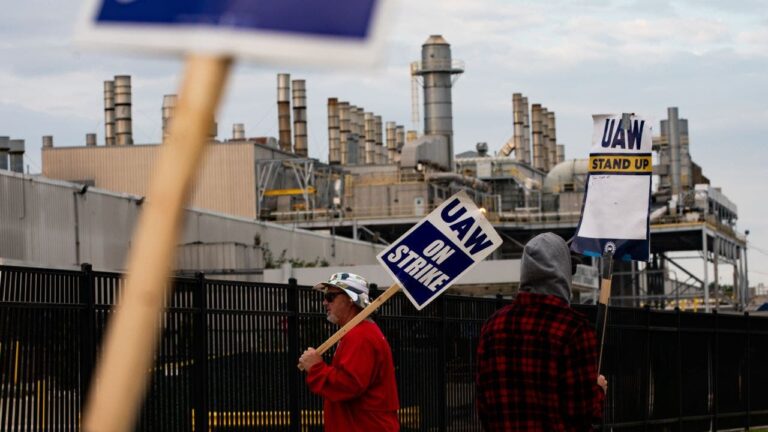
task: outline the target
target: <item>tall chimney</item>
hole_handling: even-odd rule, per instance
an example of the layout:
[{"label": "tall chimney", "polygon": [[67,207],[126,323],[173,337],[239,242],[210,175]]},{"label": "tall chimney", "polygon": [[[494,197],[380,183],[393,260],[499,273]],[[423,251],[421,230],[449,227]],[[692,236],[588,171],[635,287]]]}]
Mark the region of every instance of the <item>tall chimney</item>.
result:
[{"label": "tall chimney", "polygon": [[397,152],[396,141],[396,123],[392,121],[388,121],[386,124],[386,144],[387,154],[386,163],[391,164],[395,162],[395,156]]},{"label": "tall chimney", "polygon": [[232,139],[235,140],[244,140],[245,138],[245,128],[243,123],[234,123],[233,126],[232,135]]},{"label": "tall chimney", "polygon": [[9,170],[8,155],[10,144],[9,146],[10,137],[6,136],[0,136],[0,170]]},{"label": "tall chimney", "polygon": [[549,140],[548,144],[549,156],[549,169],[551,170],[558,163],[557,152],[556,133],[555,114],[553,111],[549,111],[547,116],[547,120],[549,133]]},{"label": "tall chimney", "polygon": [[375,140],[375,164],[385,164],[385,154],[383,142],[383,123],[382,116],[376,115],[374,118]]},{"label": "tall chimney", "polygon": [[405,143],[405,127],[402,125],[396,125],[396,151],[395,155],[394,162],[400,162],[400,157],[401,151]]},{"label": "tall chimney", "polygon": [[162,133],[163,141],[166,140],[170,133],[170,123],[174,113],[177,102],[177,95],[173,94],[163,95],[162,109],[161,107],[162,125]]},{"label": "tall chimney", "polygon": [[423,76],[424,98],[424,135],[442,135],[446,137],[447,143],[447,162],[449,171],[453,171],[453,159],[452,94],[451,90],[453,82],[452,75],[463,73],[463,68],[453,64],[450,45],[441,35],[431,35],[422,46],[422,53],[421,68],[415,74]]},{"label": "tall chimney", "polygon": [[365,122],[365,113],[363,107],[357,107],[355,114],[356,133],[357,139],[357,164],[361,165],[365,164],[366,156],[365,145],[366,147]]},{"label": "tall chimney", "polygon": [[307,140],[307,127],[306,104],[306,93],[305,80],[292,80],[293,91],[294,127],[294,153],[299,156],[303,157],[307,157],[308,153]]},{"label": "tall chimney", "polygon": [[277,85],[277,100],[278,106],[279,148],[283,151],[288,152],[292,152],[291,122],[290,107],[290,74],[281,73],[277,75],[278,80]]},{"label": "tall chimney", "polygon": [[328,156],[329,164],[339,164],[341,160],[340,139],[340,130],[339,107],[338,98],[328,98],[327,104],[328,118],[328,126],[329,152]]},{"label": "tall chimney", "polygon": [[350,105],[349,110],[349,124],[350,130],[348,135],[347,150],[348,157],[347,164],[352,165],[358,165],[359,161],[358,150],[359,146],[358,142],[360,139],[358,132],[358,107],[354,105]]},{"label": "tall chimney", "polygon": [[541,107],[541,139],[540,144],[542,153],[543,167],[544,171],[549,171],[551,167],[551,162],[549,156],[549,129],[548,116],[549,112],[546,107]]},{"label": "tall chimney", "polygon": [[681,198],[681,180],[680,176],[681,172],[681,163],[680,140],[678,116],[678,107],[668,107],[668,139],[670,150],[671,160],[670,173],[671,177],[672,193],[673,195],[677,195],[679,204]]},{"label": "tall chimney", "polygon": [[341,165],[346,165],[350,163],[349,156],[350,120],[350,107],[348,102],[339,102],[338,106],[339,120],[339,135],[340,161]]},{"label": "tall chimney", "polygon": [[131,100],[131,77],[128,75],[119,75],[114,77],[115,99],[114,108],[115,116],[116,138],[116,145],[124,146],[125,145],[133,145],[132,131]]},{"label": "tall chimney", "polygon": [[20,173],[24,173],[23,162],[23,157],[25,150],[25,141],[22,139],[11,139],[8,141],[9,151],[9,160],[10,170],[14,172]]},{"label": "tall chimney", "polygon": [[[42,147],[45,148],[53,148],[53,136],[51,135],[44,135],[46,136],[42,136]],[[1,140],[3,138],[1,137],[0,137]]]},{"label": "tall chimney", "polygon": [[513,143],[515,150],[515,159],[519,162],[524,162],[525,156],[525,151],[523,147],[523,125],[522,94],[518,93],[513,93],[512,97],[513,115]]},{"label": "tall chimney", "polygon": [[532,123],[531,127],[532,131],[533,166],[536,169],[545,171],[546,169],[544,157],[544,150],[542,147],[542,109],[540,104],[532,104],[531,109],[531,117]]},{"label": "tall chimney", "polygon": [[364,112],[365,132],[365,164],[370,165],[375,164],[375,147],[376,143],[375,132],[375,118],[373,113],[369,112]]},{"label": "tall chimney", "polygon": [[530,117],[529,112],[528,97],[522,97],[521,106],[523,113],[523,137],[524,161],[526,164],[531,165],[532,163],[531,142],[531,138]]},{"label": "tall chimney", "polygon": [[565,160],[565,146],[562,144],[558,144],[556,147],[556,160],[558,164],[564,162]]},{"label": "tall chimney", "polygon": [[90,133],[86,134],[86,146],[89,147],[95,147],[97,144],[97,135],[94,133]]},{"label": "tall chimney", "polygon": [[114,81],[104,81],[104,99],[105,121],[105,146],[111,146],[115,145],[115,104]]}]

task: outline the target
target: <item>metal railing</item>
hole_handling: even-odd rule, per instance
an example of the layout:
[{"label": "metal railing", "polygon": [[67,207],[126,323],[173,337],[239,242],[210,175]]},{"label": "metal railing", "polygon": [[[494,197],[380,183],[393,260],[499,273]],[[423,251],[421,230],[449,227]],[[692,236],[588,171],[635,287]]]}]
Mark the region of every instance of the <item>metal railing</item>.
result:
[{"label": "metal railing", "polygon": [[[162,322],[162,334],[137,430],[189,431],[238,430],[322,431],[322,400],[308,391],[295,364],[302,348],[322,343],[334,330],[321,311],[319,293],[291,284],[252,283],[212,280],[200,275],[194,278],[176,278],[174,295],[168,300]],[[768,318],[621,308],[611,308],[604,363],[610,386],[605,415],[606,425],[616,431],[644,430],[689,431],[731,429],[768,423],[768,369]],[[104,328],[122,289],[120,274],[95,272],[86,264],[80,272],[0,266],[0,431],[79,430],[79,414],[99,350]],[[402,294],[386,302],[375,316],[393,350],[401,408],[399,414],[403,431],[481,431],[474,407],[475,348],[483,321],[508,301],[503,299],[443,296],[418,313]],[[576,309],[593,317],[593,307],[576,305]]]}]

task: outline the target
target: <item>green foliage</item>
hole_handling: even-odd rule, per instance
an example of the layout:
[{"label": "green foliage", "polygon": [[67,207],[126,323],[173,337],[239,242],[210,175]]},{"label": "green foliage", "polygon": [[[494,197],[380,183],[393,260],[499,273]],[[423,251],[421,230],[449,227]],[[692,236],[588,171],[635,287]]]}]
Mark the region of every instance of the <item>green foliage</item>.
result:
[{"label": "green foliage", "polygon": [[328,267],[329,263],[324,257],[317,257],[312,261],[307,261],[296,258],[286,258],[287,250],[283,249],[279,256],[275,257],[272,251],[269,248],[267,243],[263,246],[264,269],[271,269],[280,268],[284,263],[289,262],[294,267],[302,268],[313,267]]}]

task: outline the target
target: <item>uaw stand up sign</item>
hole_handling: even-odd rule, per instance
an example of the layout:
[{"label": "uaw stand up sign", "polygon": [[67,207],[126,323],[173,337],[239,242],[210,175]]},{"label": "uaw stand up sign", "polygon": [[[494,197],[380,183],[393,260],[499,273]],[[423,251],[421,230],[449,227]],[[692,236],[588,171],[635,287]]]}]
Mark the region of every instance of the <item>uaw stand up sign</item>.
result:
[{"label": "uaw stand up sign", "polygon": [[650,243],[649,227],[652,163],[652,130],[650,121],[636,115],[625,114],[621,115],[594,115],[593,144],[590,154],[586,189],[580,222],[570,249],[587,256],[602,257],[603,271],[598,307],[597,327],[600,343],[599,370],[601,367],[602,351],[611,285],[613,259],[647,261],[649,257]]}]

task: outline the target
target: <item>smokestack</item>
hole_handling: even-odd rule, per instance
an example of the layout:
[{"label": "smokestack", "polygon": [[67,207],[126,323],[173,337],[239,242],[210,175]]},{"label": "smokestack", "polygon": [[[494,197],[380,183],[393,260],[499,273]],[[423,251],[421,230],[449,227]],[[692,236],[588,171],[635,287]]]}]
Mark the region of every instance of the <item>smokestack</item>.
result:
[{"label": "smokestack", "polygon": [[451,89],[453,84],[452,75],[462,73],[463,69],[453,64],[450,46],[441,35],[431,35],[422,46],[422,52],[421,69],[415,73],[423,77],[424,97],[424,135],[442,135],[446,137],[448,147],[447,151],[448,157],[447,163],[449,171],[453,171],[453,158],[452,99]]},{"label": "smokestack", "polygon": [[[53,146],[53,136],[51,135],[44,135],[46,136],[42,136],[42,147],[45,148],[52,148]],[[1,137],[0,137],[1,140],[3,138]]]},{"label": "smokestack", "polygon": [[678,109],[677,107],[668,107],[668,140],[670,149],[671,163],[670,172],[671,178],[672,194],[678,196],[678,204],[680,201],[681,186],[680,175],[681,168],[680,159],[681,161]]},{"label": "smokestack", "polygon": [[329,154],[328,156],[329,164],[339,164],[341,160],[340,139],[340,125],[338,99],[336,98],[328,98],[327,104],[328,118],[328,124]]},{"label": "smokestack", "polygon": [[524,151],[524,162],[529,165],[533,164],[532,163],[531,144],[531,138],[530,117],[529,112],[528,97],[522,97],[521,106],[523,113],[523,143],[522,143]]},{"label": "smokestack", "polygon": [[162,109],[161,107],[162,125],[162,133],[163,141],[165,141],[170,133],[170,123],[174,113],[177,102],[177,95],[173,94],[163,95]]},{"label": "smokestack", "polygon": [[387,163],[391,164],[395,162],[395,156],[397,152],[396,136],[396,132],[397,128],[396,123],[392,121],[388,121],[386,124],[386,139],[387,159]]},{"label": "smokestack", "polygon": [[365,150],[366,141],[365,130],[365,115],[363,107],[357,107],[355,111],[355,117],[354,115],[355,122],[357,143],[356,154],[356,164],[361,165],[365,164],[366,153]]},{"label": "smokestack", "polygon": [[212,116],[210,119],[209,140],[214,141],[215,141],[218,135],[218,125],[216,119]]},{"label": "smokestack", "polygon": [[9,144],[10,137],[6,136],[0,136],[0,170],[9,170],[8,157],[8,153],[10,145]]},{"label": "smokestack", "polygon": [[277,75],[278,80],[277,85],[277,99],[278,107],[279,147],[282,151],[291,152],[292,148],[291,126],[290,103],[290,74],[281,73]]},{"label": "smokestack", "polygon": [[523,104],[522,102],[523,98],[521,93],[513,93],[512,97],[513,113],[513,142],[515,149],[515,158],[517,162],[525,162],[525,151],[523,145],[524,140],[523,137]]},{"label": "smokestack", "polygon": [[558,144],[556,147],[556,160],[558,164],[564,162],[565,160],[565,146],[562,144]]},{"label": "smokestack", "polygon": [[133,145],[132,131],[131,100],[131,77],[127,75],[114,76],[114,104],[116,136],[116,145],[124,146],[125,145]]},{"label": "smokestack", "polygon": [[339,102],[338,106],[339,120],[339,135],[340,161],[341,165],[346,165],[350,163],[349,156],[350,120],[350,107],[348,102]]},{"label": "smokestack", "polygon": [[556,134],[555,113],[553,112],[548,112],[547,116],[547,120],[549,135],[548,150],[549,148],[549,171],[558,163],[557,152]]},{"label": "smokestack", "polygon": [[348,159],[347,164],[352,165],[358,165],[359,161],[358,150],[359,146],[358,142],[360,138],[358,131],[358,108],[352,104],[349,108],[349,124],[350,130],[348,136],[347,149]]},{"label": "smokestack", "polygon": [[531,109],[531,117],[532,123],[531,127],[532,131],[533,168],[545,171],[546,169],[544,155],[544,150],[542,147],[542,109],[540,104],[532,104]]},{"label": "smokestack", "polygon": [[548,116],[549,112],[546,107],[541,107],[541,139],[540,144],[541,148],[544,171],[549,171],[551,167],[550,155],[549,148],[549,127]]},{"label": "smokestack", "polygon": [[235,123],[233,124],[232,135],[232,139],[235,140],[244,140],[245,138],[245,128],[243,123]]},{"label": "smokestack", "polygon": [[365,164],[370,165],[375,164],[375,147],[376,143],[375,132],[375,118],[372,112],[364,112],[365,132]]},{"label": "smokestack", "polygon": [[89,147],[95,147],[97,144],[97,135],[94,133],[90,133],[86,134],[86,146]]},{"label": "smokestack", "polygon": [[308,153],[307,140],[307,127],[306,104],[306,93],[305,80],[292,80],[293,89],[294,129],[294,153],[299,156],[303,157],[307,157]]},{"label": "smokestack", "polygon": [[104,81],[104,100],[105,122],[105,146],[111,146],[115,145],[115,110],[114,112],[115,104],[114,81]]},{"label": "smokestack", "polygon": [[385,164],[385,155],[383,143],[383,121],[380,115],[374,116],[375,140],[375,164]]},{"label": "smokestack", "polygon": [[23,157],[25,150],[25,141],[22,139],[10,139],[8,142],[9,163],[11,171],[19,173],[24,173],[23,164]]},{"label": "smokestack", "polygon": [[400,162],[400,157],[401,151],[405,143],[405,130],[403,125],[397,125],[396,128],[395,134],[396,142],[395,140],[396,146],[396,154],[395,152],[394,162]]}]

